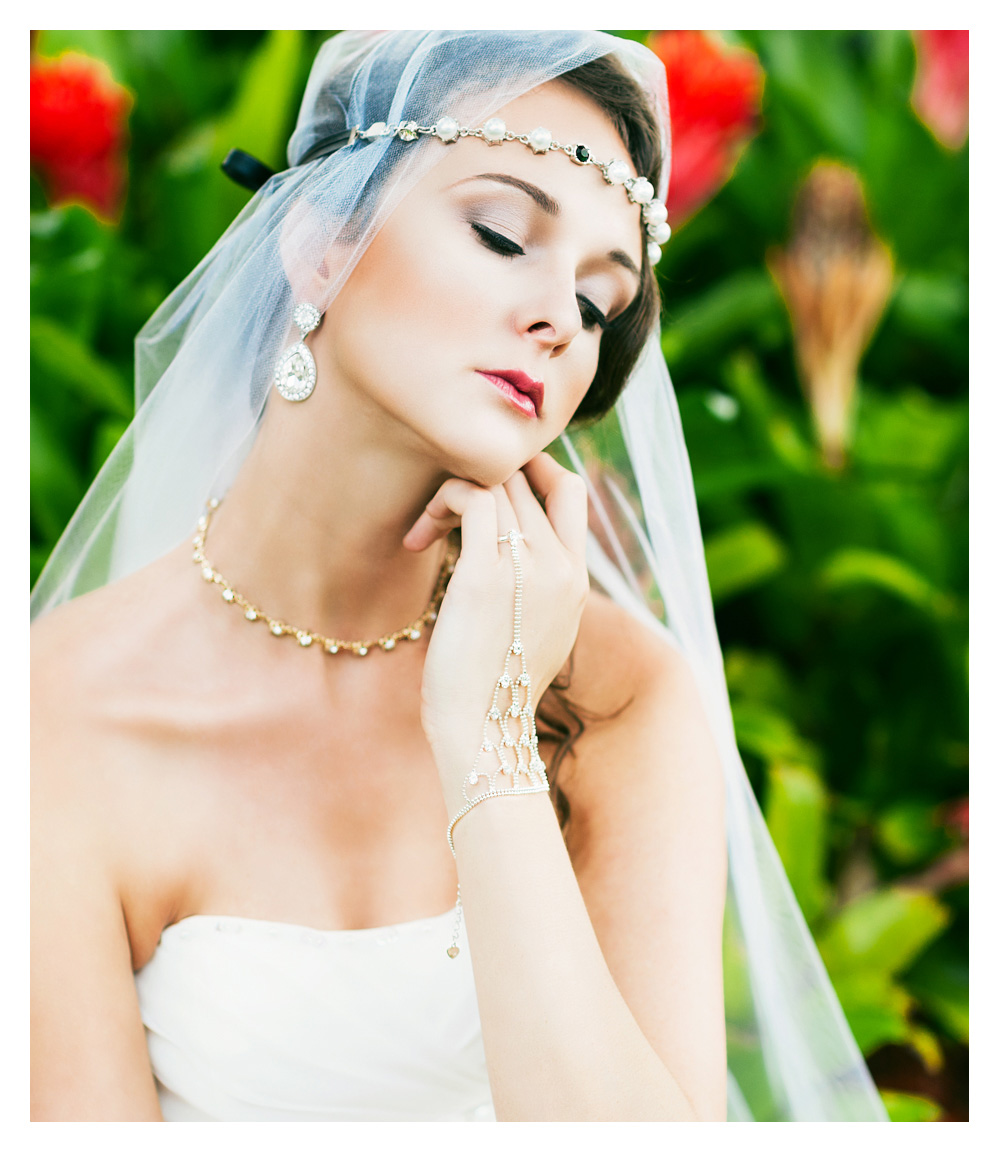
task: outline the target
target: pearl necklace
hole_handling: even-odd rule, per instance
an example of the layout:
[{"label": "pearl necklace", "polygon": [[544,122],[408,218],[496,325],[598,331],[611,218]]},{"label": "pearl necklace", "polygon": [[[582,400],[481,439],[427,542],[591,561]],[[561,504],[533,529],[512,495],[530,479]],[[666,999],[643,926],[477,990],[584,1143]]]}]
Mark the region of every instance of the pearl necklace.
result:
[{"label": "pearl necklace", "polygon": [[315,631],[297,628],[282,621],[271,617],[251,603],[222,576],[207,558],[204,549],[211,517],[221,501],[212,497],[198,522],[197,531],[192,541],[193,551],[192,560],[201,566],[203,580],[220,586],[223,601],[240,606],[246,621],[264,620],[273,636],[294,635],[303,648],[318,642],[330,655],[346,649],[359,656],[365,656],[375,645],[386,651],[392,650],[400,639],[418,640],[424,629],[435,621],[450,576],[454,569],[458,553],[457,547],[450,542],[438,577],[434,592],[426,609],[412,624],[371,641],[353,641],[327,637]]}]

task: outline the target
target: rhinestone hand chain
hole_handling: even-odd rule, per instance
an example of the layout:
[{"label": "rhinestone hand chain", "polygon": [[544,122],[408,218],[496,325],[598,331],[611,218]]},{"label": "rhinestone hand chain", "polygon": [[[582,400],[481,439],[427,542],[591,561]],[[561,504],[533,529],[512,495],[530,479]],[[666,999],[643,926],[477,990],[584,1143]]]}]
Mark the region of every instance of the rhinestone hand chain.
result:
[{"label": "rhinestone hand chain", "polygon": [[241,608],[245,619],[250,622],[261,621],[266,623],[271,634],[277,637],[293,634],[301,647],[308,647],[317,642],[328,653],[335,654],[341,651],[350,651],[362,657],[377,646],[386,651],[392,650],[400,639],[418,640],[423,630],[435,621],[450,577],[454,569],[458,552],[454,544],[450,543],[430,602],[419,618],[408,626],[370,641],[352,641],[327,637],[310,629],[301,629],[271,617],[252,604],[215,569],[205,554],[205,543],[212,515],[220,503],[219,499],[212,497],[198,522],[197,531],[192,541],[193,547],[192,561],[200,565],[204,581],[221,586],[222,599]]},{"label": "rhinestone hand chain", "polygon": [[554,139],[550,130],[540,126],[525,135],[509,132],[504,121],[496,116],[488,120],[479,129],[462,126],[451,116],[442,116],[433,125],[425,126],[410,120],[395,124],[378,122],[364,129],[351,128],[347,142],[348,146],[358,140],[369,141],[384,137],[393,137],[404,142],[414,141],[420,136],[435,136],[447,145],[466,137],[485,139],[488,144],[495,145],[510,141],[517,141],[529,147],[537,154],[559,151],[565,153],[575,164],[597,166],[607,184],[623,186],[630,200],[642,207],[642,217],[648,238],[647,250],[650,263],[656,264],[661,257],[661,245],[667,242],[671,234],[667,209],[663,200],[656,198],[653,184],[645,177],[631,175],[628,164],[621,160],[600,161],[593,158],[588,147],[583,144],[564,144]]},{"label": "rhinestone hand chain", "polygon": [[[509,541],[515,576],[513,640],[507,651],[502,672],[495,685],[491,704],[484,721],[483,738],[470,771],[463,781],[462,794],[465,802],[452,819],[446,831],[451,854],[456,857],[452,833],[457,822],[477,805],[487,799],[550,791],[545,766],[539,755],[530,680],[521,636],[523,580],[518,541],[526,539],[520,532],[512,531],[498,538],[500,542]],[[456,916],[448,956],[454,958],[459,954],[458,939],[462,913],[461,896],[459,883],[456,904]],[[496,763],[492,770],[479,766],[482,755],[495,753]],[[520,673],[512,677],[510,666],[512,657],[520,657]],[[520,735],[511,734],[509,725],[510,717],[519,723]],[[501,699],[509,691],[510,703],[501,709]]]}]

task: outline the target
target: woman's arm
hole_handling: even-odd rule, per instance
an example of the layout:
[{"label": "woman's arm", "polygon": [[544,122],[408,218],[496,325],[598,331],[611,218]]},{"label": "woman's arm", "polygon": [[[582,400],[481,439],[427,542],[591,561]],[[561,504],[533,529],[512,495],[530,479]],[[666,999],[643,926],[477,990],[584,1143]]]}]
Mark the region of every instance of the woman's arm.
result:
[{"label": "woman's arm", "polygon": [[632,646],[618,630],[604,659],[626,650],[632,669],[625,682],[639,685],[635,701],[616,720],[591,727],[571,776],[570,860],[548,797],[533,795],[480,804],[456,825],[454,839],[493,1096],[498,1118],[534,1120],[725,1120],[726,1111],[726,1061],[721,959],[721,927],[726,881],[724,790],[721,771],[696,690],[683,660],[663,643]]},{"label": "woman's arm", "polygon": [[31,1120],[162,1120],[149,1060],[133,976],[130,946],[112,860],[111,835],[95,778],[80,768],[89,744],[67,716],[68,709],[52,705],[60,696],[45,669],[46,660],[33,658],[32,719],[31,880]]},{"label": "woman's arm", "polygon": [[[590,745],[573,794],[575,859],[571,861],[547,797],[537,793],[481,802],[456,823],[454,839],[496,1114],[508,1119],[691,1119],[724,1117],[725,1043],[721,978],[721,929],[726,877],[723,775],[699,700],[683,661],[653,632],[635,624],[613,631],[587,662],[618,664],[617,680],[637,696],[632,705]],[[515,628],[519,624],[532,685],[540,696],[582,635],[588,588],[585,560],[587,493],[582,481],[542,452],[500,487],[484,489],[454,477],[444,483],[403,542],[418,551],[460,522],[463,546],[438,616],[424,665],[422,720],[439,769],[448,814],[456,815],[483,731],[483,720]],[[512,528],[524,535],[516,551],[504,540]],[[513,610],[514,587],[523,588],[522,610]]]}]

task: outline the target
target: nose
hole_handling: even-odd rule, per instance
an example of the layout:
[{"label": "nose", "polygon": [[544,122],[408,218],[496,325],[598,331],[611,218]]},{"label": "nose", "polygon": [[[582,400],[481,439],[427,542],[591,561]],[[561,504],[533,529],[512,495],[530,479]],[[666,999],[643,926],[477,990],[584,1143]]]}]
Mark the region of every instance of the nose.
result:
[{"label": "nose", "polygon": [[552,277],[547,277],[542,291],[533,299],[524,305],[518,318],[518,327],[550,355],[561,355],[582,328],[582,320],[576,295],[574,277],[559,278],[558,284]]}]

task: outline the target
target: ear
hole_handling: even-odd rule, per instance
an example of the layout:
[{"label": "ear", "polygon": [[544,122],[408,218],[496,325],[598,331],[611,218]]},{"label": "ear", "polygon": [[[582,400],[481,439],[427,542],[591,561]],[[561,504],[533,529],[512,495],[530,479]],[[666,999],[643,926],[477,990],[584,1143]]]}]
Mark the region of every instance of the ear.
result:
[{"label": "ear", "polygon": [[337,264],[335,258],[335,244],[330,229],[313,206],[305,198],[299,198],[290,207],[281,226],[279,246],[283,269],[291,287],[294,301],[312,303],[323,313],[328,305]]}]

